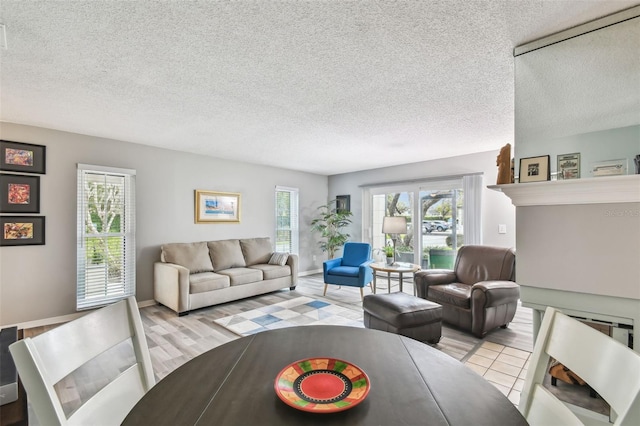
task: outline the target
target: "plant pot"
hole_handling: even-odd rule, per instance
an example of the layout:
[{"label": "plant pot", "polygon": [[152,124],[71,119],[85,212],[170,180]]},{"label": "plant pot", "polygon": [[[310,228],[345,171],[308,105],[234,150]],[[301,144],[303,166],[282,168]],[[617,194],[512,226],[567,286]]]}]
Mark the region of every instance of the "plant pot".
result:
[{"label": "plant pot", "polygon": [[386,264],[388,265],[392,265],[394,261],[394,258],[392,257],[386,257]]},{"label": "plant pot", "polygon": [[431,249],[429,252],[429,259],[432,269],[453,269],[454,264],[455,260],[456,254],[453,250],[449,250]]}]

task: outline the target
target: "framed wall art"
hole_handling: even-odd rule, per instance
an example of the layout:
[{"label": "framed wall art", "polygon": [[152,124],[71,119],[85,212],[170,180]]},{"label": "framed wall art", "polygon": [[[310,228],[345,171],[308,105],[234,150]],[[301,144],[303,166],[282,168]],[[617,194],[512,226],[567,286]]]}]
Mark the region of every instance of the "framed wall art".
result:
[{"label": "framed wall art", "polygon": [[571,154],[565,154],[557,156],[557,176],[559,180],[563,180],[574,179],[580,178],[580,153],[573,153]]},{"label": "framed wall art", "polygon": [[627,172],[627,159],[619,159],[613,160],[601,161],[597,162],[592,165],[591,171],[594,177],[625,175]]},{"label": "framed wall art", "polygon": [[550,155],[545,155],[543,156],[523,158],[520,159],[519,180],[520,183],[546,181],[550,180]]},{"label": "framed wall art", "polygon": [[0,171],[6,171],[41,174],[46,174],[46,146],[0,140]]},{"label": "framed wall art", "polygon": [[45,244],[45,216],[4,216],[0,218],[0,246],[14,246],[41,245]]},{"label": "framed wall art", "polygon": [[350,195],[338,195],[336,198],[336,210],[339,212],[350,212]]},{"label": "framed wall art", "polygon": [[40,176],[0,174],[0,213],[40,213]]},{"label": "framed wall art", "polygon": [[240,209],[241,197],[239,193],[216,192],[203,190],[195,190],[195,223],[222,223],[220,222],[236,223],[240,223]]}]

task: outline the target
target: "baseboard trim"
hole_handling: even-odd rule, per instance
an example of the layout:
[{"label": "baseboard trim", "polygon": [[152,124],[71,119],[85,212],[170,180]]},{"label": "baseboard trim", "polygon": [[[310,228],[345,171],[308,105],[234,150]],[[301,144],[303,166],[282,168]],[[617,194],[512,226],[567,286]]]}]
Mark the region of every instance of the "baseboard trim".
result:
[{"label": "baseboard trim", "polygon": [[[92,311],[91,309],[87,311],[77,312],[76,313],[59,316],[36,320],[13,324],[6,325],[2,325],[2,328],[11,327],[16,327],[20,330],[51,325],[63,323],[74,320]],[[154,305],[157,303],[154,299],[138,302],[138,307],[142,308]]]},{"label": "baseboard trim", "polygon": [[298,273],[299,276],[306,276],[321,273],[324,271],[321,269],[316,269],[318,270],[313,270],[301,272]]}]

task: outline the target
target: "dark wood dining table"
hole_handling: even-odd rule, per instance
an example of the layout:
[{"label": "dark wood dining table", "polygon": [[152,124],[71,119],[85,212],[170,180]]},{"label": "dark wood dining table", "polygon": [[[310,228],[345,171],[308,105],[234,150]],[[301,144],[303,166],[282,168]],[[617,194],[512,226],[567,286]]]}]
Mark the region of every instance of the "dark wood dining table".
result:
[{"label": "dark wood dining table", "polygon": [[[350,327],[317,325],[286,328],[268,331],[237,339],[200,355],[181,366],[157,383],[138,403],[124,420],[123,425],[419,425],[527,425],[526,421],[512,403],[496,388],[455,359],[423,343],[400,335],[374,330]],[[313,357],[335,357],[352,363],[363,369],[370,378],[370,391],[365,400],[348,410],[332,413],[312,413],[299,410],[281,402],[274,389],[274,381],[282,368],[296,361]]]}]

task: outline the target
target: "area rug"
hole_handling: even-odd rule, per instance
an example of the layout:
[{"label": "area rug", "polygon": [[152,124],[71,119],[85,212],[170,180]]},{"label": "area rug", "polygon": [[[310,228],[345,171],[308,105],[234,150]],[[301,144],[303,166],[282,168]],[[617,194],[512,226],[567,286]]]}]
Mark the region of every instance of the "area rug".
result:
[{"label": "area rug", "polygon": [[214,322],[237,334],[245,336],[268,330],[295,326],[318,325],[339,325],[363,328],[362,313],[357,311],[330,303],[330,302],[303,296],[266,306],[256,309],[218,319]]}]

